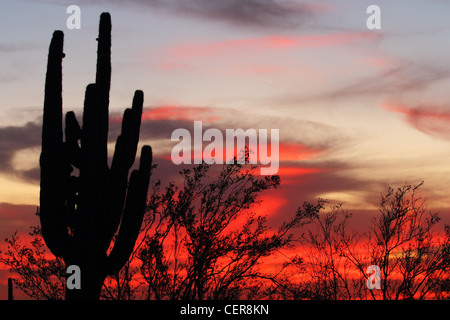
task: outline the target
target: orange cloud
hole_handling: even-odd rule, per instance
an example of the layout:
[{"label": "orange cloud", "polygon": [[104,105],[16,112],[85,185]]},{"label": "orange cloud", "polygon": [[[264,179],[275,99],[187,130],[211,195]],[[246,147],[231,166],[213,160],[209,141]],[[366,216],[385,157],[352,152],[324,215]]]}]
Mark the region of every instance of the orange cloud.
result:
[{"label": "orange cloud", "polygon": [[142,115],[142,120],[159,120],[163,119],[170,120],[190,120],[192,121],[199,120],[211,122],[219,120],[223,118],[217,114],[218,112],[214,108],[208,107],[181,106],[172,105],[162,105],[144,111]]}]

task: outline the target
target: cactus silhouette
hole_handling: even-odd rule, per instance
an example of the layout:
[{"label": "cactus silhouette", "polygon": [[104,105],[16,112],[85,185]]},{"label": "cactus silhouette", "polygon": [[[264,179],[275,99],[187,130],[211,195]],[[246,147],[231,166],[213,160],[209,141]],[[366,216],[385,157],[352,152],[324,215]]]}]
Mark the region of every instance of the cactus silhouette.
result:
[{"label": "cactus silhouette", "polygon": [[[116,274],[126,263],[135,245],[144,214],[152,163],[152,152],[149,145],[142,148],[139,168],[133,171],[128,179],[129,172],[134,162],[139,138],[143,101],[143,91],[135,91],[131,109],[126,109],[123,116],[121,132],[116,142],[112,163],[108,167],[107,154],[109,97],[111,74],[111,19],[109,13],[102,13],[100,17],[97,58],[96,82],[87,86],[85,94],[82,128],[78,123],[74,113],[69,111],[65,117],[65,140],[63,140],[62,87],[63,31],[55,31],[52,38],[49,49],[45,88],[42,136],[40,196],[40,218],[43,237],[49,249],[55,256],[63,258],[66,265],[79,265],[81,272],[81,289],[66,290],[66,299],[99,299],[102,285],[107,275]],[[74,167],[78,169],[78,176],[74,175]]]}]

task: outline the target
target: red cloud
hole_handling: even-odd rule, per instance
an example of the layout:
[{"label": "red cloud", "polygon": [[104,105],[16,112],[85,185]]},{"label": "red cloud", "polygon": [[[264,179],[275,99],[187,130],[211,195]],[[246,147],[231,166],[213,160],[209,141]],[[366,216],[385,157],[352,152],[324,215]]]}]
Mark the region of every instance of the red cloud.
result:
[{"label": "red cloud", "polygon": [[[222,119],[222,116],[219,115],[219,110],[211,107],[180,106],[176,105],[162,105],[144,109],[142,115],[142,121],[155,120],[183,120],[192,121],[201,120],[207,122],[212,122],[217,121]],[[112,117],[110,122],[116,123],[120,123],[122,120],[122,116],[118,117]]]},{"label": "red cloud", "polygon": [[296,177],[304,175],[316,174],[325,172],[328,169],[319,168],[315,168],[295,167],[280,167],[279,170],[278,174],[279,174],[281,178],[286,177]]},{"label": "red cloud", "polygon": [[230,40],[204,44],[191,44],[175,46],[168,49],[168,54],[173,58],[181,59],[198,58],[235,51],[240,53],[244,50],[259,50],[278,49],[301,48],[308,48],[343,45],[363,40],[368,40],[373,41],[379,39],[380,35],[372,32],[342,32],[328,35],[318,35],[293,37],[283,36],[268,36],[257,38],[251,38],[235,40]]},{"label": "red cloud", "polygon": [[[257,155],[257,161],[258,165],[264,161],[270,163],[274,161],[279,161],[280,165],[277,173],[280,177],[293,178],[307,174],[315,174],[324,172],[326,169],[316,168],[309,168],[299,167],[294,164],[291,164],[286,166],[281,164],[282,163],[300,161],[305,161],[314,159],[318,156],[326,151],[324,148],[313,148],[307,145],[301,143],[285,142],[279,142],[279,155],[278,159],[269,154],[272,147],[270,144],[266,147],[269,152],[268,157],[260,155],[256,146],[249,146],[250,152]],[[224,137],[223,147],[222,151],[218,150],[218,154],[213,155],[216,161],[220,160],[227,161],[227,149]],[[211,160],[208,155],[203,155],[198,152],[194,152],[193,147],[191,150],[191,164],[197,159],[200,160],[202,156],[204,161]],[[162,154],[157,157],[171,161],[171,154]],[[239,154],[242,150],[235,150],[230,153],[235,155]],[[211,142],[203,142],[203,148],[209,144]],[[270,165],[266,165],[260,165],[263,167]],[[174,142],[175,144],[179,142]]]},{"label": "red cloud", "polygon": [[279,147],[280,151],[280,161],[294,161],[309,160],[319,155],[326,150],[322,148],[314,148],[304,144],[298,143],[282,142]]},{"label": "red cloud", "polygon": [[381,106],[386,110],[397,113],[402,114],[407,122],[416,129],[426,134],[448,140],[450,140],[450,108],[446,106],[430,105],[420,105],[415,107],[411,107],[400,103],[390,102]]}]

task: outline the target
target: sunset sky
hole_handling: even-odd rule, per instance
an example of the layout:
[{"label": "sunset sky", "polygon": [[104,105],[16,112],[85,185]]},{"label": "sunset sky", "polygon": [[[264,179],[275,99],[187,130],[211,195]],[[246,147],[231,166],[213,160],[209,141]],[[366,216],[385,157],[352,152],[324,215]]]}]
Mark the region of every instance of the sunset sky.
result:
[{"label": "sunset sky", "polygon": [[[152,145],[158,167],[154,178],[161,178],[163,184],[175,179],[180,168],[170,161],[170,153],[175,143],[170,140],[172,131],[180,127],[192,130],[194,121],[202,120],[204,128],[231,129],[280,129],[280,166],[281,188],[263,196],[269,216],[274,224],[291,215],[302,202],[320,197],[344,203],[344,208],[362,216],[376,210],[380,193],[405,183],[417,184],[424,180],[423,195],[428,198],[429,208],[438,211],[445,222],[450,222],[450,28],[449,19],[450,3],[440,0],[342,0],[337,1],[215,0],[44,1],[2,0],[0,14],[0,97],[0,240],[16,231],[25,232],[38,221],[34,213],[39,201],[39,160],[45,70],[49,43],[54,30],[62,30],[65,35],[63,69],[64,111],[73,110],[81,121],[85,87],[94,80],[99,15],[106,10],[112,18],[112,79],[110,99],[110,154],[120,129],[120,118],[124,109],[130,106],[134,90],[143,90],[145,95],[140,143]],[[368,30],[366,8],[373,3],[381,7],[381,30]],[[68,30],[66,7],[74,4],[81,8],[81,30]],[[0,298],[4,296],[6,270],[0,272]]]}]

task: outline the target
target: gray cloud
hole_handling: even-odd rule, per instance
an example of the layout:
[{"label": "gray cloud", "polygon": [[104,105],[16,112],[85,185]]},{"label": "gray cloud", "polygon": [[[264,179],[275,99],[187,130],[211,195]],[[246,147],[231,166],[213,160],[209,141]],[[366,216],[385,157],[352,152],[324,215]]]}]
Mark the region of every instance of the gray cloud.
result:
[{"label": "gray cloud", "polygon": [[1,44],[0,42],[0,53],[9,53],[18,52],[23,51],[21,52],[26,52],[30,50],[38,48],[39,46],[34,44],[28,43],[6,43],[2,42]]},{"label": "gray cloud", "polygon": [[22,126],[9,126],[0,128],[0,171],[3,173],[15,175],[23,179],[35,182],[39,181],[39,173],[33,169],[21,171],[14,168],[13,161],[14,156],[18,151],[39,146],[41,142],[41,126],[36,122],[29,122]]},{"label": "gray cloud", "polygon": [[[145,115],[141,123],[140,138],[141,143],[150,143],[154,148],[156,157],[165,157],[170,154],[171,148],[176,145],[178,141],[170,141],[171,135],[175,129],[184,128],[193,133],[194,120],[203,120],[203,132],[209,128],[217,128],[225,135],[225,130],[230,128],[246,130],[250,128],[280,129],[280,143],[288,143],[293,149],[288,151],[291,157],[293,152],[307,152],[311,149],[325,152],[343,146],[349,142],[338,129],[323,124],[309,121],[300,121],[285,117],[268,117],[262,114],[255,114],[251,111],[233,110],[224,108],[194,107],[188,107],[186,113],[183,107],[174,107],[174,110],[166,107],[151,107],[144,109]],[[24,150],[34,148],[39,150],[41,143],[41,119],[23,125],[0,127],[0,172],[33,183],[39,183],[39,164],[37,156],[35,166],[22,168],[14,163],[15,155]],[[110,118],[109,135],[109,142],[114,143],[121,130],[121,119],[119,114],[112,114]],[[162,176],[166,178],[178,172],[179,168],[171,163],[164,165]],[[283,162],[288,159],[279,159]],[[82,117],[78,115],[78,121]]]},{"label": "gray cloud", "polygon": [[168,0],[151,0],[146,2],[153,6],[167,10],[174,13],[197,18],[201,18],[230,23],[234,25],[276,28],[291,28],[299,26],[305,19],[313,13],[313,7],[309,5],[284,1],[266,0],[196,0],[190,1]]},{"label": "gray cloud", "polygon": [[353,80],[350,83],[337,88],[310,95],[287,95],[275,98],[273,102],[280,102],[285,105],[292,105],[297,107],[299,103],[307,103],[321,101],[332,101],[367,96],[381,96],[385,95],[389,96],[406,93],[415,92],[426,89],[431,86],[439,82],[450,78],[450,69],[446,66],[442,66],[431,64],[424,64],[409,62],[398,65],[378,74],[364,78]]},{"label": "gray cloud", "polygon": [[344,97],[365,94],[394,93],[398,92],[413,91],[422,89],[438,81],[448,78],[450,75],[450,69],[446,68],[442,68],[435,66],[409,63],[395,68],[376,76],[364,79],[354,84],[337,90],[329,95],[332,98]]},{"label": "gray cloud", "polygon": [[[225,23],[238,26],[264,28],[286,29],[295,28],[299,26],[319,11],[324,10],[325,6],[311,3],[300,3],[288,0],[281,1],[277,0],[191,0],[187,1],[181,0],[133,0],[129,1],[115,0],[113,3],[129,6],[133,4],[141,6],[146,6],[182,16]],[[105,3],[108,1],[102,0],[81,2],[86,4]]]}]

